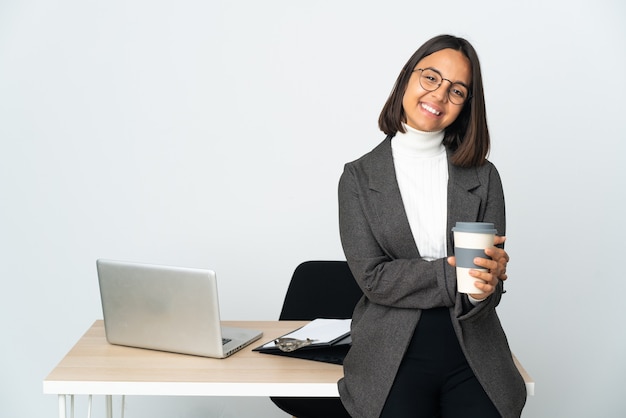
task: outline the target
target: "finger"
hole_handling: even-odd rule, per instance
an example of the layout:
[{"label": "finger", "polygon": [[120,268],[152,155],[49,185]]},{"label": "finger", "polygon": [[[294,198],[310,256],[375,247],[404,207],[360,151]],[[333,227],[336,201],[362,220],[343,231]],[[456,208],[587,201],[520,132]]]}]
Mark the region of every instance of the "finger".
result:
[{"label": "finger", "polygon": [[490,295],[486,293],[479,293],[477,294],[470,294],[471,297],[477,300],[481,301],[485,299]]},{"label": "finger", "polygon": [[475,257],[473,261],[475,265],[493,271],[491,272],[495,272],[500,270],[498,261],[496,260],[485,258],[479,257]]},{"label": "finger", "polygon": [[495,289],[495,287],[499,281],[497,277],[489,272],[486,272],[478,270],[474,270],[475,274],[474,275],[470,269],[471,276],[477,279],[477,281],[481,286],[478,287],[482,290],[488,290],[492,288]]},{"label": "finger", "polygon": [[481,281],[486,284],[491,284],[495,282],[496,278],[493,274],[488,271],[477,270],[475,269],[470,269],[469,274],[473,277],[480,280]]},{"label": "finger", "polygon": [[474,264],[480,267],[486,268],[493,276],[501,280],[506,280],[508,277],[506,273],[507,266],[507,262],[503,259],[497,261],[493,260],[485,259],[478,257],[474,259]]},{"label": "finger", "polygon": [[490,248],[485,249],[485,254],[493,259],[499,260],[504,259],[507,263],[510,259],[508,253],[504,250],[496,247],[492,247]]},{"label": "finger", "polygon": [[500,261],[498,264],[498,268],[496,276],[501,280],[506,280],[508,277],[506,273],[507,271],[507,263],[503,261]]},{"label": "finger", "polygon": [[447,258],[447,260],[448,264],[452,266],[452,267],[456,267],[456,258],[455,256],[451,256]]},{"label": "finger", "polygon": [[486,298],[495,292],[495,286],[486,284],[479,281],[478,280],[475,284],[476,288],[483,291],[483,293],[473,294],[469,294],[474,298],[480,300],[482,300]]},{"label": "finger", "polygon": [[503,244],[506,240],[506,236],[495,236],[494,239],[494,245],[498,245]]},{"label": "finger", "polygon": [[476,282],[475,287],[478,289],[483,291],[485,293],[479,294],[482,295],[479,299],[485,298],[489,296],[495,292],[495,286],[479,282]]}]

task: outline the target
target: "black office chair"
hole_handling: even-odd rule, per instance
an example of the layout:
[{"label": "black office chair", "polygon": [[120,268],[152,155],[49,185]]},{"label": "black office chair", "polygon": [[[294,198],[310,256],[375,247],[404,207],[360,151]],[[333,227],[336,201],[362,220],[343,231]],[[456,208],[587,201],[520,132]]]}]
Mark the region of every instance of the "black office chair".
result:
[{"label": "black office chair", "polygon": [[[312,320],[316,318],[327,318],[342,319],[351,318],[354,308],[362,293],[350,271],[346,261],[306,261],[299,265],[294,272],[284,300],[279,320]],[[345,410],[339,398],[327,397],[271,397],[270,399],[282,410],[297,418],[351,418]]]}]

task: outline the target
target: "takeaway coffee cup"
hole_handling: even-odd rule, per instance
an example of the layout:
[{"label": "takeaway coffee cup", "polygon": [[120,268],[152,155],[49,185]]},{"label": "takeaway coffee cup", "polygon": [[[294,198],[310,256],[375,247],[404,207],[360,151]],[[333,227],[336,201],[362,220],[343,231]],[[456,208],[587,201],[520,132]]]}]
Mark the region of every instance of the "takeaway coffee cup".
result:
[{"label": "takeaway coffee cup", "polygon": [[456,260],[457,284],[458,292],[472,294],[483,293],[483,291],[475,287],[474,283],[479,280],[469,275],[469,270],[472,269],[486,271],[486,269],[475,265],[473,261],[475,257],[490,258],[485,254],[484,250],[488,248],[493,247],[496,230],[493,223],[473,222],[457,222],[455,227],[452,228],[454,236],[454,248]]}]

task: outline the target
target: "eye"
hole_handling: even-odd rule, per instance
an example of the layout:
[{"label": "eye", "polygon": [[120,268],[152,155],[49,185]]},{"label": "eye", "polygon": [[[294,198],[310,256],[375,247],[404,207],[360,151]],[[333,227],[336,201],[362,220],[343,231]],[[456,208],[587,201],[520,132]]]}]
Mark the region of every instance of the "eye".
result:
[{"label": "eye", "polygon": [[452,85],[450,89],[450,94],[451,94],[460,98],[466,98],[468,94],[466,89],[462,86],[458,85]]},{"label": "eye", "polygon": [[423,82],[431,86],[436,86],[440,84],[441,82],[441,77],[435,72],[431,70],[424,70],[422,73],[421,78]]}]

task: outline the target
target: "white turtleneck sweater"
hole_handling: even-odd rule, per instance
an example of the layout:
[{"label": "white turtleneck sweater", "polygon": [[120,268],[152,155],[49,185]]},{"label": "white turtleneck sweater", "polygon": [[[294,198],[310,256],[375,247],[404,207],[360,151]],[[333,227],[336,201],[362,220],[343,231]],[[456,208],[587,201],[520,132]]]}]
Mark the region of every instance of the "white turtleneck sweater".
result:
[{"label": "white turtleneck sweater", "polygon": [[[425,132],[414,129],[404,124],[406,133],[398,132],[392,139],[392,152],[397,180],[411,230],[418,249],[422,258],[430,261],[447,256],[446,244],[447,230],[447,193],[448,171],[446,150],[442,143],[444,135],[444,131],[434,132]],[[467,294],[470,303],[476,305],[482,301]]]},{"label": "white turtleneck sweater", "polygon": [[448,171],[446,151],[443,143],[444,131],[434,132],[423,132],[404,125],[406,133],[398,132],[393,138],[391,144],[396,175],[405,209],[413,236],[422,258],[430,260],[446,257],[447,203],[447,193]]}]

